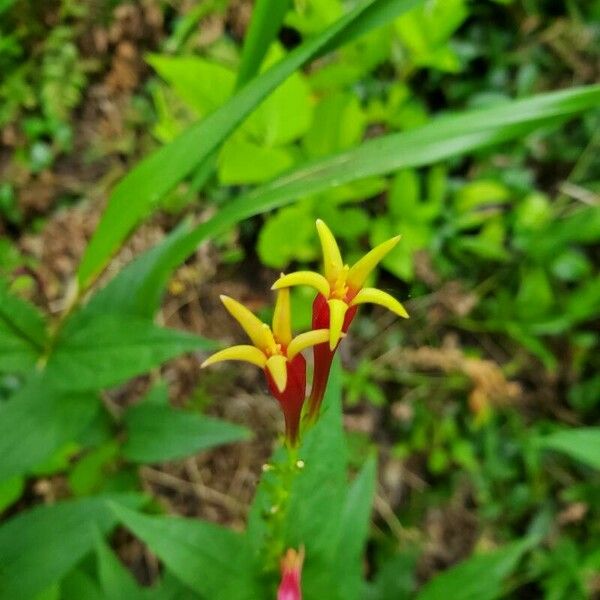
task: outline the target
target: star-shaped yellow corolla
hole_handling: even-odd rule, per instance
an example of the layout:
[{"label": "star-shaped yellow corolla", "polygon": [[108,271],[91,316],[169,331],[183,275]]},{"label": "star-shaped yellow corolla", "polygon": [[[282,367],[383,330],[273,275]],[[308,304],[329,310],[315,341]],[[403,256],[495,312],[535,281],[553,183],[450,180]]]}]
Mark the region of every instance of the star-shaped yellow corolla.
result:
[{"label": "star-shaped yellow corolla", "polygon": [[328,311],[321,311],[322,317],[313,312],[313,327],[329,328],[329,345],[331,352],[335,349],[342,335],[346,331],[355,313],[354,308],[365,303],[371,303],[381,305],[401,317],[408,318],[408,313],[401,303],[389,294],[379,289],[363,286],[368,277],[378,264],[398,243],[400,236],[394,237],[378,245],[350,267],[343,262],[338,245],[332,233],[325,223],[319,219],[316,225],[322,248],[324,275],[310,271],[300,271],[281,276],[273,286],[274,291],[297,285],[307,285],[315,288],[327,303]]},{"label": "star-shaped yellow corolla", "polygon": [[265,369],[271,377],[279,392],[283,393],[287,386],[288,372],[288,366],[298,354],[307,348],[326,341],[330,335],[327,329],[314,330],[304,333],[292,338],[291,327],[289,289],[283,289],[279,291],[273,317],[272,328],[262,322],[249,310],[239,302],[225,295],[219,296],[228,311],[241,326],[252,341],[252,345],[237,345],[217,352],[204,361],[201,366],[205,367],[222,361],[235,360],[244,361]]},{"label": "star-shaped yellow corolla", "polygon": [[310,285],[318,291],[313,303],[312,324],[313,330],[329,330],[329,336],[326,342],[314,345],[314,375],[308,409],[309,420],[314,420],[318,415],[325,392],[333,358],[341,337],[346,333],[355,315],[359,305],[366,303],[378,304],[405,318],[409,316],[403,305],[390,295],[380,289],[363,287],[368,277],[378,264],[398,243],[400,236],[395,237],[375,247],[351,267],[344,264],[336,241],[332,233],[323,221],[317,220],[316,224],[322,248],[324,268],[324,275],[310,271],[301,271],[281,276],[272,288],[278,290],[297,285]]},{"label": "star-shaped yellow corolla", "polygon": [[261,321],[249,310],[236,300],[224,295],[220,297],[227,310],[241,326],[253,344],[233,346],[215,353],[203,362],[201,366],[205,367],[223,361],[236,360],[248,362],[263,369],[271,392],[281,406],[286,422],[286,436],[293,445],[297,440],[301,413],[305,398],[306,382],[306,362],[300,353],[306,348],[326,342],[329,338],[329,332],[326,328],[314,330],[292,337],[290,313],[289,289],[281,289],[278,294],[271,327]]}]

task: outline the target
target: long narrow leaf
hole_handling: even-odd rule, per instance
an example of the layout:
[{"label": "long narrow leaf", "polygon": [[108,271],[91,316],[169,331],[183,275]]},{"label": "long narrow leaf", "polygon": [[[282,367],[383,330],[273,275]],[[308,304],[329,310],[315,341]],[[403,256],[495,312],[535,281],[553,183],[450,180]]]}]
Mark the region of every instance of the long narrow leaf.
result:
[{"label": "long narrow leaf", "polygon": [[[343,43],[366,31],[365,27],[357,27],[356,23],[366,14],[368,18],[367,24],[380,24],[379,14],[389,15],[389,0],[368,0],[363,2],[319,35],[307,41],[266,72],[246,85],[225,104],[202,121],[194,125],[170,144],[163,147],[145,159],[115,187],[103,217],[82,259],[78,272],[78,281],[82,288],[87,287],[139,221],[153,209],[161,198],[208,157],[222,142],[265,98],[294,72],[331,45]],[[398,13],[414,6],[423,0],[394,0],[393,5]]]},{"label": "long narrow leaf", "polygon": [[[268,50],[279,30],[290,4],[289,0],[258,0],[254,6],[250,23],[245,39],[234,89],[238,90],[255,77]],[[209,179],[216,167],[218,148],[204,160],[197,168],[187,193],[189,198],[200,191]]]},{"label": "long narrow leaf", "polygon": [[142,306],[151,315],[158,307],[163,288],[169,273],[194,252],[200,243],[224,232],[245,219],[288,204],[302,197],[369,176],[390,173],[402,168],[422,166],[465,154],[477,149],[524,136],[537,128],[577,114],[600,105],[600,86],[596,85],[540,95],[484,110],[469,111],[452,116],[446,116],[414,130],[380,137],[348,151],[311,162],[238,198],[223,208],[212,218],[187,233],[181,230],[174,232],[157,247],[139,257],[124,269],[106,288],[106,296],[110,296],[109,287],[136,302],[131,312],[138,312]]},{"label": "long narrow leaf", "polygon": [[253,9],[251,21],[244,42],[240,64],[237,76],[236,87],[241,88],[256,75],[270,45],[277,34],[290,4],[290,0],[257,0]]},{"label": "long narrow leaf", "polygon": [[380,137],[367,142],[357,148],[312,162],[240,197],[223,208],[211,219],[199,225],[188,235],[180,239],[178,257],[174,248],[171,257],[177,265],[193,252],[200,242],[226,231],[232,226],[245,219],[288,204],[297,199],[340,185],[371,176],[389,173],[403,168],[423,166],[526,135],[537,128],[577,114],[600,105],[600,84],[539,95],[527,99],[510,102],[490,109],[469,111],[456,115],[443,117],[410,131]]}]

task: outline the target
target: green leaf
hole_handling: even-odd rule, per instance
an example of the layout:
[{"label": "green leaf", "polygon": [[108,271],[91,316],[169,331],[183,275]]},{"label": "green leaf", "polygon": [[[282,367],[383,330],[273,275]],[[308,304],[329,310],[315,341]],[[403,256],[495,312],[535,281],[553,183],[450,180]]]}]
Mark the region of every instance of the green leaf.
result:
[{"label": "green leaf", "polygon": [[167,283],[174,269],[181,262],[179,246],[191,229],[191,224],[190,220],[185,220],[157,245],[139,256],[126,266],[103,288],[93,295],[89,301],[81,311],[89,314],[114,313],[143,317],[152,318],[158,309]]},{"label": "green leaf", "polygon": [[163,561],[167,568],[183,582],[204,597],[222,600],[254,600],[265,596],[254,579],[244,538],[235,532],[204,521],[172,517],[149,517],[114,503],[113,509],[119,520],[139,538]]},{"label": "green leaf", "polygon": [[218,172],[220,183],[234,185],[242,184],[259,183],[269,180],[290,168],[294,161],[292,154],[286,148],[271,147],[245,140],[240,136],[235,136],[224,144],[218,158]]},{"label": "green leaf", "polygon": [[60,589],[58,583],[55,583],[45,589],[40,593],[35,596],[34,600],[60,600]]},{"label": "green leaf", "polygon": [[595,207],[585,207],[559,219],[554,219],[547,224],[541,223],[537,229],[536,234],[528,245],[528,251],[532,258],[542,263],[546,263],[554,259],[559,251],[573,244],[594,244],[600,240],[600,211]]},{"label": "green leaf", "polygon": [[141,374],[180,354],[197,350],[205,350],[215,347],[209,340],[185,332],[157,327],[148,320],[114,314],[93,315],[84,311],[81,315],[75,314],[64,327],[46,366],[46,374],[59,389],[82,390],[94,390],[116,385],[130,378]]},{"label": "green leaf", "polygon": [[44,317],[37,307],[21,298],[10,293],[5,280],[0,279],[0,319],[9,321],[14,329],[24,338],[28,340],[34,345],[38,347],[43,347],[46,341],[46,322]]},{"label": "green leaf", "polygon": [[[304,134],[310,126],[313,112],[310,90],[305,78],[301,73],[297,72],[292,75],[259,106],[242,125],[241,130],[257,141],[272,147],[278,145],[289,144]],[[266,66],[269,66],[284,55],[283,51],[277,43],[271,49],[266,59]]]},{"label": "green leaf", "polygon": [[361,140],[366,124],[365,118],[357,98],[354,94],[340,92],[324,98],[317,106],[315,110],[312,126],[307,132],[303,139],[303,145],[309,156],[314,157],[324,156],[353,146]]},{"label": "green leaf", "polygon": [[531,540],[527,539],[484,554],[476,555],[442,573],[431,580],[422,588],[417,596],[417,600],[445,600],[449,598],[456,600],[493,600],[502,596],[503,590],[503,580],[513,572],[522,556],[531,544]]},{"label": "green leaf", "polygon": [[[303,589],[308,597],[334,597],[326,595],[335,589],[332,579],[335,571],[332,562],[340,535],[340,523],[339,516],[342,511],[347,490],[346,477],[346,446],[342,428],[341,405],[341,376],[338,363],[334,362],[321,416],[314,426],[303,434],[298,454],[299,458],[304,461],[304,468],[296,474],[291,488],[284,468],[279,470],[278,465],[286,464],[290,457],[282,447],[270,461],[277,467],[263,474],[249,515],[247,537],[257,564],[263,566],[272,560],[277,560],[286,548],[297,548],[304,544],[311,561],[306,561],[303,572]],[[283,488],[291,492],[282,527],[275,523],[277,539],[273,539],[272,503],[278,501],[273,498],[273,491]]]},{"label": "green leaf", "polygon": [[348,492],[341,515],[341,538],[338,545],[335,561],[337,568],[337,584],[339,597],[345,600],[362,599],[361,592],[363,588],[362,572],[363,554],[368,537],[376,480],[376,459],[372,456],[367,461],[356,478],[352,483]]},{"label": "green leaf", "polygon": [[84,557],[94,546],[96,529],[106,534],[116,523],[116,519],[109,507],[108,501],[115,501],[134,507],[143,503],[140,496],[131,494],[104,496],[80,500],[71,500],[48,506],[40,506],[19,515],[0,526],[0,598],[29,598],[42,592],[52,584],[58,581]]},{"label": "green leaf", "polygon": [[0,514],[8,507],[18,500],[24,491],[25,485],[25,481],[23,477],[19,476],[15,476],[0,482]]},{"label": "green leaf", "polygon": [[46,323],[43,316],[36,307],[22,299],[10,293],[6,281],[0,278],[0,372],[6,372],[25,373],[33,369],[41,354],[46,341]]},{"label": "green leaf", "polygon": [[245,37],[240,64],[237,75],[237,88],[242,87],[256,75],[271,43],[276,37],[290,4],[290,0],[280,0],[276,3],[269,0],[257,0],[254,6],[250,23]]},{"label": "green leaf", "polygon": [[262,263],[267,266],[280,269],[286,267],[293,259],[309,261],[316,258],[317,254],[314,236],[314,216],[305,204],[300,204],[295,206],[286,207],[268,219],[260,232],[257,246],[257,250]]},{"label": "green leaf", "polygon": [[248,439],[250,434],[247,429],[221,420],[170,407],[147,402],[143,402],[129,409],[124,418],[124,423],[127,430],[127,439],[122,450],[124,457],[133,462],[142,463],[162,462],[185,457],[216,446]]},{"label": "green leaf", "polygon": [[410,550],[393,555],[389,558],[381,565],[377,571],[375,581],[367,585],[365,591],[365,600],[409,600],[414,598],[415,582],[415,574],[417,557],[414,551]]},{"label": "green leaf", "polygon": [[457,115],[440,117],[421,127],[404,132],[379,137],[365,142],[357,148],[319,160],[312,161],[286,175],[237,198],[225,206],[212,218],[196,227],[180,244],[181,260],[193,253],[201,241],[227,231],[238,222],[258,214],[283,206],[303,197],[340,185],[372,176],[392,172],[402,168],[427,165],[477,149],[520,137],[543,125],[548,125],[596,106],[600,103],[600,84],[540,95],[527,99],[510,102],[490,109],[469,111]]},{"label": "green leaf", "polygon": [[418,222],[422,220],[418,218],[420,212],[419,207],[422,194],[420,177],[415,169],[403,169],[396,174],[391,184],[388,200],[388,208],[391,215],[399,219],[413,220]]},{"label": "green leaf", "polygon": [[77,569],[70,572],[61,582],[61,600],[107,600],[98,587],[96,582],[87,573],[80,569]]},{"label": "green leaf", "polygon": [[69,485],[74,494],[78,496],[88,495],[101,489],[102,484],[105,483],[107,467],[113,464],[118,459],[120,449],[119,444],[116,440],[111,440],[106,443],[94,448],[79,460],[69,473],[68,477]]},{"label": "green leaf", "polygon": [[148,600],[198,600],[198,595],[172,574],[167,571],[159,583],[152,586],[152,588],[145,590],[145,598]]},{"label": "green leaf", "polygon": [[142,588],[137,583],[131,574],[121,563],[97,531],[96,540],[97,570],[99,579],[104,597],[111,600],[140,600],[144,597]]},{"label": "green leaf", "polygon": [[228,101],[202,121],[194,125],[175,140],[146,158],[119,183],[113,191],[102,219],[82,259],[78,272],[78,280],[81,287],[86,288],[105,265],[107,261],[138,222],[154,208],[163,196],[215,151],[252,110],[296,70],[322,52],[336,47],[380,24],[382,20],[418,4],[416,0],[371,0],[362,3],[322,33],[304,43],[276,65],[246,85]]},{"label": "green leaf", "polygon": [[600,427],[590,427],[586,428],[567,429],[559,431],[538,440],[539,446],[560,452],[593,468],[600,470]]},{"label": "green leaf", "polygon": [[25,473],[47,458],[54,452],[69,442],[74,441],[90,422],[100,406],[97,398],[88,394],[63,394],[50,387],[47,381],[41,378],[30,382],[6,402],[0,405],[0,481]]},{"label": "green leaf", "polygon": [[195,111],[198,117],[202,117],[216,110],[227,101],[233,91],[235,82],[235,73],[229,68],[197,56],[174,56],[153,54],[146,57],[147,61],[187,105]]},{"label": "green leaf", "polygon": [[0,373],[4,372],[13,373],[26,373],[34,369],[41,352],[15,331],[8,322],[0,318]]},{"label": "green leaf", "polygon": [[547,314],[554,302],[554,294],[548,277],[544,268],[540,266],[522,270],[520,285],[516,298],[516,308],[520,319],[526,322],[534,320]]},{"label": "green leaf", "polygon": [[298,454],[304,462],[304,468],[296,478],[290,491],[290,505],[286,531],[286,547],[297,548],[304,544],[308,556],[303,573],[303,589],[307,597],[327,597],[333,599],[338,596],[337,570],[334,559],[342,534],[342,522],[339,517],[344,511],[347,494],[347,451],[342,423],[341,400],[341,369],[339,362],[335,360],[332,370],[320,418],[314,427],[305,434]]},{"label": "green leaf", "polygon": [[396,20],[396,28],[403,42],[409,50],[413,61],[420,66],[430,66],[444,71],[455,72],[461,68],[459,59],[447,42],[452,34],[468,16],[469,12],[466,6],[465,0],[430,0],[425,7],[419,7]]}]

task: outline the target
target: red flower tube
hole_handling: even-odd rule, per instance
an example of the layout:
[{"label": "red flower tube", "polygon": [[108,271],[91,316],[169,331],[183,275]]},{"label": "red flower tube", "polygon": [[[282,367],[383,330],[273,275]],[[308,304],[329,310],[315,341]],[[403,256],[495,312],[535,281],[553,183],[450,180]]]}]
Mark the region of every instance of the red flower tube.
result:
[{"label": "red flower tube", "polygon": [[375,247],[351,267],[344,264],[336,241],[332,233],[323,221],[317,220],[316,224],[322,248],[324,269],[324,275],[310,271],[301,271],[281,276],[277,282],[273,285],[273,289],[279,290],[296,285],[308,285],[316,289],[318,294],[313,303],[312,325],[315,330],[329,329],[329,341],[314,345],[314,376],[309,405],[309,418],[315,419],[318,414],[324,395],[333,357],[343,334],[347,332],[360,304],[372,303],[384,306],[399,316],[407,318],[408,314],[402,304],[390,295],[380,289],[364,287],[367,278],[377,265],[398,243],[400,236],[392,238]]}]

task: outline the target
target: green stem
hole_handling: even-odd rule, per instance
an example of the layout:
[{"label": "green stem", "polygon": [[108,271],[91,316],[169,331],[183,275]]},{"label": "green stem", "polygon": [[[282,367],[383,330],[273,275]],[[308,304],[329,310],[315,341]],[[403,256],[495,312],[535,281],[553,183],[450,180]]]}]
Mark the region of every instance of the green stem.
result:
[{"label": "green stem", "polygon": [[264,552],[265,560],[264,565],[266,571],[273,571],[278,569],[279,561],[286,549],[286,526],[289,514],[291,496],[291,492],[295,479],[304,467],[304,463],[298,458],[298,448],[285,444],[283,455],[267,466],[272,476],[271,483],[268,488],[268,510],[264,516],[267,527]]}]

